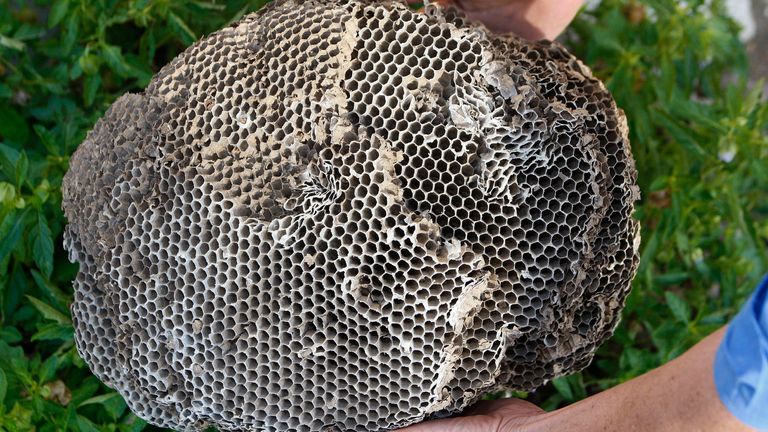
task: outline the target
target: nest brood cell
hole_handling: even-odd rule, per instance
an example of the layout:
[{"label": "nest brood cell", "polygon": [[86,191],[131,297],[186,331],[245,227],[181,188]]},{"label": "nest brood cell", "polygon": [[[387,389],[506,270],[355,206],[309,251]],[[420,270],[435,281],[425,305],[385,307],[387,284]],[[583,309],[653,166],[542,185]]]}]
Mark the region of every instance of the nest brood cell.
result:
[{"label": "nest brood cell", "polygon": [[188,430],[214,425],[226,430],[293,431],[385,430],[457,411],[494,389],[529,390],[588,364],[597,346],[612,333],[637,266],[638,224],[630,217],[638,195],[624,116],[589,70],[557,44],[493,35],[454,12],[432,7],[420,14],[397,2],[283,0],[196,43],[158,73],[144,93],[125,95],[114,103],[74,155],[64,185],[67,249],[80,266],[72,309],[78,350],[97,376],[120,392],[136,413],[154,424]]}]

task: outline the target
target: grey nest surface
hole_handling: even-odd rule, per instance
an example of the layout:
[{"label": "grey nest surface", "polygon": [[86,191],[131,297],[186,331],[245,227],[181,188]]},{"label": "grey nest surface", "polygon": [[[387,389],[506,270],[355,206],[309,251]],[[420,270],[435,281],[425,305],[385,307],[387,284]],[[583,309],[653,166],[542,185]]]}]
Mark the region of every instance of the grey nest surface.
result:
[{"label": "grey nest surface", "polygon": [[458,412],[488,392],[503,389],[532,390],[554,378],[583,368],[615,327],[638,264],[639,225],[630,217],[639,194],[624,115],[591,72],[556,42],[528,42],[511,35],[495,35],[454,11],[430,5],[423,14],[395,1],[335,0],[282,0],[198,42],[162,69],[142,94],[125,94],[112,105],[72,158],[64,183],[65,247],[80,266],[72,308],[78,351],[96,375],[122,395],[135,413],[152,424],[196,432],[212,425],[228,431],[383,431]]}]

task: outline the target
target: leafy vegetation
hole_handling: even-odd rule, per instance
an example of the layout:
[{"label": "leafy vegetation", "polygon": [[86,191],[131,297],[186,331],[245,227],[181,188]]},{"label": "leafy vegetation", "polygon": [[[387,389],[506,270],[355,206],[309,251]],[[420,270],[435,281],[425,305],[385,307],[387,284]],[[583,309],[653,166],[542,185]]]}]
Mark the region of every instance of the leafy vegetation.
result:
[{"label": "leafy vegetation", "polygon": [[[629,119],[643,198],[636,215],[643,223],[642,263],[620,327],[586,371],[562,379],[528,397],[552,409],[631,378],[669,360],[730,319],[768,267],[768,105],[756,85],[751,91],[746,82],[747,59],[734,23],[728,19],[720,1],[605,0],[595,10],[583,12],[566,36],[567,45],[605,80]],[[195,0],[0,0],[0,431],[138,431],[150,427],[129,412],[121,398],[91,375],[74,349],[68,305],[72,297],[71,281],[77,271],[61,248],[62,218],[60,184],[71,154],[109,104],[126,91],[140,91],[156,71],[196,39],[262,6],[265,0],[237,0],[219,3]]]}]

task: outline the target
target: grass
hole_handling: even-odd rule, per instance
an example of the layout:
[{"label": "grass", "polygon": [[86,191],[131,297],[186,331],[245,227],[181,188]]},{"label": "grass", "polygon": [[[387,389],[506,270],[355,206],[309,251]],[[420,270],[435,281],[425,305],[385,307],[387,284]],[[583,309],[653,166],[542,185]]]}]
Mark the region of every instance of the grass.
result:
[{"label": "grass", "polygon": [[[632,378],[671,359],[729,320],[768,268],[768,104],[756,85],[751,90],[746,81],[747,59],[734,23],[728,18],[721,1],[605,0],[595,10],[583,12],[565,37],[567,45],[604,80],[628,116],[643,198],[635,216],[643,222],[642,263],[617,334],[600,349],[592,365],[583,372],[559,380],[527,397],[550,410]],[[196,39],[262,6],[265,1],[119,0],[0,1],[0,431],[140,431],[147,425],[128,411],[122,399],[92,376],[74,349],[68,305],[72,297],[71,281],[76,271],[61,248],[62,218],[60,184],[71,154],[110,103],[126,91],[140,91],[156,71]]]}]

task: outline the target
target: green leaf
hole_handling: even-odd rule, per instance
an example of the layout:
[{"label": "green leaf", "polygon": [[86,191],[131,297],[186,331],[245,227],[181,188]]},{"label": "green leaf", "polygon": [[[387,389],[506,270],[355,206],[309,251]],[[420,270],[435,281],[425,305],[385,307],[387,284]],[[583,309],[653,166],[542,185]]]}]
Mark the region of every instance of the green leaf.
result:
[{"label": "green leaf", "polygon": [[64,35],[61,41],[61,45],[62,55],[69,55],[74,47],[77,41],[80,22],[80,16],[78,13],[74,13],[69,16],[64,25]]},{"label": "green leaf", "polygon": [[140,432],[144,430],[147,425],[146,421],[142,420],[131,413],[125,417],[120,425],[120,432]]},{"label": "green leaf", "polygon": [[698,141],[698,139],[691,134],[691,130],[689,126],[681,124],[669,114],[658,110],[650,111],[654,114],[654,119],[663,127],[667,130],[671,137],[687,151],[693,156],[704,157],[708,156],[707,152],[702,148]]},{"label": "green leaf", "polygon": [[567,377],[560,377],[553,380],[552,379],[552,383],[556,389],[559,394],[567,401],[574,401],[575,399],[574,394],[571,388],[570,384],[567,379]]},{"label": "green leaf", "polygon": [[[72,388],[72,395],[71,406],[75,407],[96,393],[101,387],[100,381],[91,375],[87,377],[79,383],[79,385]],[[77,360],[81,358],[76,355]]]},{"label": "green leaf", "polygon": [[10,86],[5,83],[0,82],[0,99],[9,99],[14,96],[13,95],[13,91]]},{"label": "green leaf", "polygon": [[121,397],[117,392],[108,393],[92,397],[80,403],[78,407],[94,404],[102,404],[112,399]]},{"label": "green leaf", "polygon": [[44,325],[31,337],[31,341],[46,340],[60,340],[65,341],[72,340],[74,336],[74,328],[70,325],[64,325],[56,323],[50,323],[45,325]]},{"label": "green leaf", "polygon": [[661,286],[677,285],[689,279],[691,274],[687,272],[667,272],[667,273],[655,275],[654,280],[654,284]]},{"label": "green leaf", "polygon": [[50,29],[55,26],[66,16],[69,6],[69,0],[55,0],[49,12],[48,19],[48,25]]},{"label": "green leaf", "polygon": [[0,106],[0,138],[20,144],[25,144],[29,136],[29,128],[24,117],[16,110],[8,106]]},{"label": "green leaf", "polygon": [[59,144],[56,139],[53,133],[40,124],[34,124],[33,129],[38,137],[39,137],[41,142],[48,152],[50,154],[58,156],[62,154]]},{"label": "green leaf", "polygon": [[[5,400],[6,394],[7,393],[8,381],[4,371],[0,368],[0,407]],[[0,411],[2,411],[1,407]]]},{"label": "green leaf", "polygon": [[15,186],[9,183],[5,182],[0,182],[0,204],[9,204],[7,205],[13,204],[16,200],[16,190]]},{"label": "green leaf", "polygon": [[38,267],[45,276],[49,278],[53,269],[53,251],[54,253],[52,234],[45,218],[41,212],[38,212],[37,223],[31,235],[33,259]]},{"label": "green leaf", "polygon": [[14,327],[5,327],[0,330],[0,340],[2,340],[9,344],[13,343],[17,343],[22,340],[22,336],[18,329]]},{"label": "green leaf", "polygon": [[[48,179],[44,179],[33,189],[33,194],[40,204],[47,202],[50,197],[52,192],[56,192],[51,186]],[[53,176],[52,179],[56,179]]]},{"label": "green leaf", "polygon": [[79,407],[95,404],[101,405],[103,407],[113,420],[117,420],[122,415],[126,408],[126,404],[121,396],[118,393],[115,392],[92,397],[79,404]]},{"label": "green leaf", "polygon": [[25,152],[22,151],[19,158],[15,168],[15,179],[17,186],[21,187],[26,180],[29,169],[29,160]]},{"label": "green leaf", "polygon": [[669,291],[666,291],[664,294],[667,305],[672,313],[676,320],[683,323],[688,323],[691,314],[690,309],[688,305],[683,299]]},{"label": "green leaf", "polygon": [[24,350],[20,347],[12,347],[3,341],[0,341],[0,368],[4,369],[11,372],[11,377],[20,380],[26,384],[32,384],[32,379],[28,371],[28,364],[29,362],[25,355]]},{"label": "green leaf", "polygon": [[[104,43],[101,47],[101,51],[103,55],[103,59],[110,68],[121,77],[128,77],[131,75],[126,61],[122,54],[122,48]],[[83,70],[87,72],[85,66]]]},{"label": "green leaf", "polygon": [[78,58],[78,63],[83,72],[88,75],[93,75],[98,73],[101,64],[102,58],[90,52],[87,47],[83,54]]},{"label": "green leaf", "polygon": [[139,43],[139,50],[142,56],[145,63],[151,63],[154,58],[157,46],[157,42],[154,27],[150,27],[144,34],[141,39]]},{"label": "green leaf", "polygon": [[102,82],[101,75],[99,74],[93,74],[91,75],[86,75],[83,86],[83,100],[86,107],[92,106]]},{"label": "green leaf", "polygon": [[83,416],[78,414],[76,418],[78,427],[80,432],[100,432],[98,427],[92,422]]},{"label": "green leaf", "polygon": [[[21,302],[23,296],[27,289],[27,280],[25,276],[25,269],[20,262],[15,262],[9,270],[9,277],[6,281],[5,291],[2,298],[2,311],[8,324],[15,323],[19,321],[15,313],[17,308]],[[10,343],[12,340],[5,339]]]},{"label": "green leaf", "polygon": [[217,4],[212,2],[208,2],[192,0],[190,3],[202,9],[218,11],[224,11],[227,7],[223,4]]},{"label": "green leaf", "polygon": [[19,51],[23,51],[26,47],[26,46],[23,42],[6,36],[0,33],[0,45],[15,50]]},{"label": "green leaf", "polygon": [[621,367],[632,376],[638,375],[656,366],[656,362],[652,358],[652,354],[649,352],[637,349],[630,346],[625,348],[622,352],[620,359]]},{"label": "green leaf", "polygon": [[174,31],[181,39],[187,45],[191,44],[196,41],[197,37],[195,34],[181,18],[173,12],[169,12],[168,17],[168,23]]},{"label": "green leaf", "polygon": [[13,429],[8,429],[9,432],[35,432],[36,430],[32,421],[33,412],[17,402],[6,416],[6,424],[13,425]]},{"label": "green leaf", "polygon": [[145,63],[141,57],[131,54],[127,54],[125,57],[126,63],[129,69],[131,76],[137,78],[137,85],[141,87],[145,87],[151,79],[154,73],[152,69]]},{"label": "green leaf", "polygon": [[8,213],[0,226],[0,264],[5,262],[5,261],[12,253],[20,239],[24,230],[25,220],[29,210],[25,210],[22,212],[15,211]]},{"label": "green leaf", "polygon": [[33,269],[29,269],[36,284],[45,295],[47,301],[53,305],[56,309],[61,310],[72,301],[71,297],[66,294],[48,279],[39,272]]},{"label": "green leaf", "polygon": [[16,186],[19,187],[25,182],[29,167],[29,161],[24,151],[19,151],[5,144],[0,144],[0,167],[4,175],[13,181]]},{"label": "green leaf", "polygon": [[28,295],[26,297],[32,304],[41,314],[45,318],[56,322],[60,324],[67,324],[71,325],[71,319],[67,316],[60,312],[54,308],[38,299]]},{"label": "green leaf", "polygon": [[2,143],[0,143],[0,169],[7,178],[11,180],[15,180],[16,166],[20,157],[20,152],[16,149]]},{"label": "green leaf", "polygon": [[655,355],[657,362],[656,366],[671,360],[684,352],[690,338],[690,333],[686,331],[686,325],[674,320],[662,320],[656,328],[651,328],[651,326],[647,325],[650,332],[651,338],[658,351]]},{"label": "green leaf", "polygon": [[38,379],[40,383],[44,383],[53,380],[62,363],[60,358],[54,354],[47,358],[37,369]]}]

